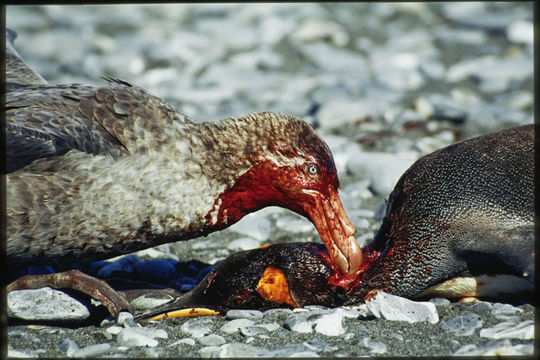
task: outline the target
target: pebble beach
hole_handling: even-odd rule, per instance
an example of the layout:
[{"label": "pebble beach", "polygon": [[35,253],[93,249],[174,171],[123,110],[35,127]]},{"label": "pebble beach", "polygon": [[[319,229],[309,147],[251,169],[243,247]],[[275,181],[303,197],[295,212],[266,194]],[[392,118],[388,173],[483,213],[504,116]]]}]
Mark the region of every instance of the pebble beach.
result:
[{"label": "pebble beach", "polygon": [[[297,115],[312,124],[333,152],[342,187],[340,195],[361,246],[372,239],[381,222],[385,201],[402,173],[419,157],[445,146],[470,137],[533,122],[533,2],[460,2],[456,3],[236,4],[88,5],[6,6],[6,26],[19,34],[14,44],[23,58],[50,83],[106,84],[102,76],[122,79],[143,88],[181,110],[193,121],[214,121],[251,112],[270,111]],[[3,352],[10,358],[112,357],[308,357],[534,355],[535,309],[531,304],[484,301],[461,303],[439,298],[415,301],[380,293],[365,304],[334,308],[315,306],[295,309],[233,310],[221,315],[136,322],[131,314],[122,313],[117,320],[107,316],[103,306],[79,294],[48,289],[10,292],[3,318],[6,329]],[[115,281],[140,281],[170,287],[182,293],[191,290],[217,262],[238,251],[280,242],[320,242],[313,224],[295,213],[271,206],[249,215],[225,230],[198,239],[163,245],[113,259],[80,265],[89,274]],[[141,310],[172,299],[166,297],[145,296],[132,305]],[[32,271],[54,271],[54,265]]]}]

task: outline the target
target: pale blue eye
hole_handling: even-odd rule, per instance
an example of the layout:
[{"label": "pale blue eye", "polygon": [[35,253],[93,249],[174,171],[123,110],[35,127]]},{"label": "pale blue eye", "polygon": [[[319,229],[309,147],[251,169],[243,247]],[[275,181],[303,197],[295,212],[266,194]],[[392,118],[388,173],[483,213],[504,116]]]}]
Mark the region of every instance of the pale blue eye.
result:
[{"label": "pale blue eye", "polygon": [[319,172],[317,167],[314,165],[310,165],[307,170],[310,175],[314,175],[318,173]]}]

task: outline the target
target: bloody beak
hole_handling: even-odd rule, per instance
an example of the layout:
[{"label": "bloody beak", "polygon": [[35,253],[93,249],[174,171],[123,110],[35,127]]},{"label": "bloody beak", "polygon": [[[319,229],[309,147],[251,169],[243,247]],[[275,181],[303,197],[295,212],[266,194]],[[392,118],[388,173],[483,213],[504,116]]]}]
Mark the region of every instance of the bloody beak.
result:
[{"label": "bloody beak", "polygon": [[311,190],[304,190],[304,193],[312,197],[312,201],[308,201],[304,202],[304,209],[313,223],[326,247],[333,262],[343,274],[351,274],[357,271],[361,265],[362,261],[362,253],[361,249],[353,235],[356,231],[345,212],[337,191],[333,186],[329,186],[328,197],[319,191]]}]

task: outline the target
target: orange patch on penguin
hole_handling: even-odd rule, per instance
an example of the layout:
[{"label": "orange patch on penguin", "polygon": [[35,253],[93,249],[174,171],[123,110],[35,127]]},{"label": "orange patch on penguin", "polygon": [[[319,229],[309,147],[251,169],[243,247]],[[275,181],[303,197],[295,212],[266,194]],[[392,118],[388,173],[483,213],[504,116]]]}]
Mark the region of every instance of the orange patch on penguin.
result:
[{"label": "orange patch on penguin", "polygon": [[258,283],[257,288],[258,293],[264,298],[270,301],[280,303],[286,303],[294,307],[298,307],[290,295],[289,289],[285,275],[281,270],[270,266],[266,268]]}]

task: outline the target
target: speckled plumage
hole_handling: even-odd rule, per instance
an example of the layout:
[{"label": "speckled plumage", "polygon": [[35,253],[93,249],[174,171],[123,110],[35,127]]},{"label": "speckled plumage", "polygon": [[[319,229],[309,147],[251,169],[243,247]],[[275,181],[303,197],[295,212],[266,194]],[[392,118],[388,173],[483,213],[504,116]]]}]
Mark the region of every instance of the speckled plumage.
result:
[{"label": "speckled plumage", "polygon": [[390,196],[383,222],[373,241],[364,248],[365,255],[378,254],[365,270],[365,280],[355,289],[356,297],[360,298],[372,289],[381,289],[403,296],[414,296],[434,285],[456,277],[469,277],[485,274],[509,274],[523,278],[534,285],[534,125],[525,125],[474,138],[443,148],[421,158],[403,174]]},{"label": "speckled plumage", "polygon": [[18,267],[37,264],[55,264],[59,269],[75,262],[103,259],[169,242],[193,238],[230,225],[237,219],[216,224],[219,196],[252,166],[268,160],[278,166],[300,165],[317,155],[333,163],[329,149],[308,124],[297,117],[272,113],[250,114],[217,122],[196,123],[160,99],[135,86],[121,80],[107,79],[107,87],[94,87],[75,84],[50,85],[24,64],[14,50],[11,36],[8,51],[6,77],[10,87],[6,97],[7,147],[7,250],[9,267]]}]

